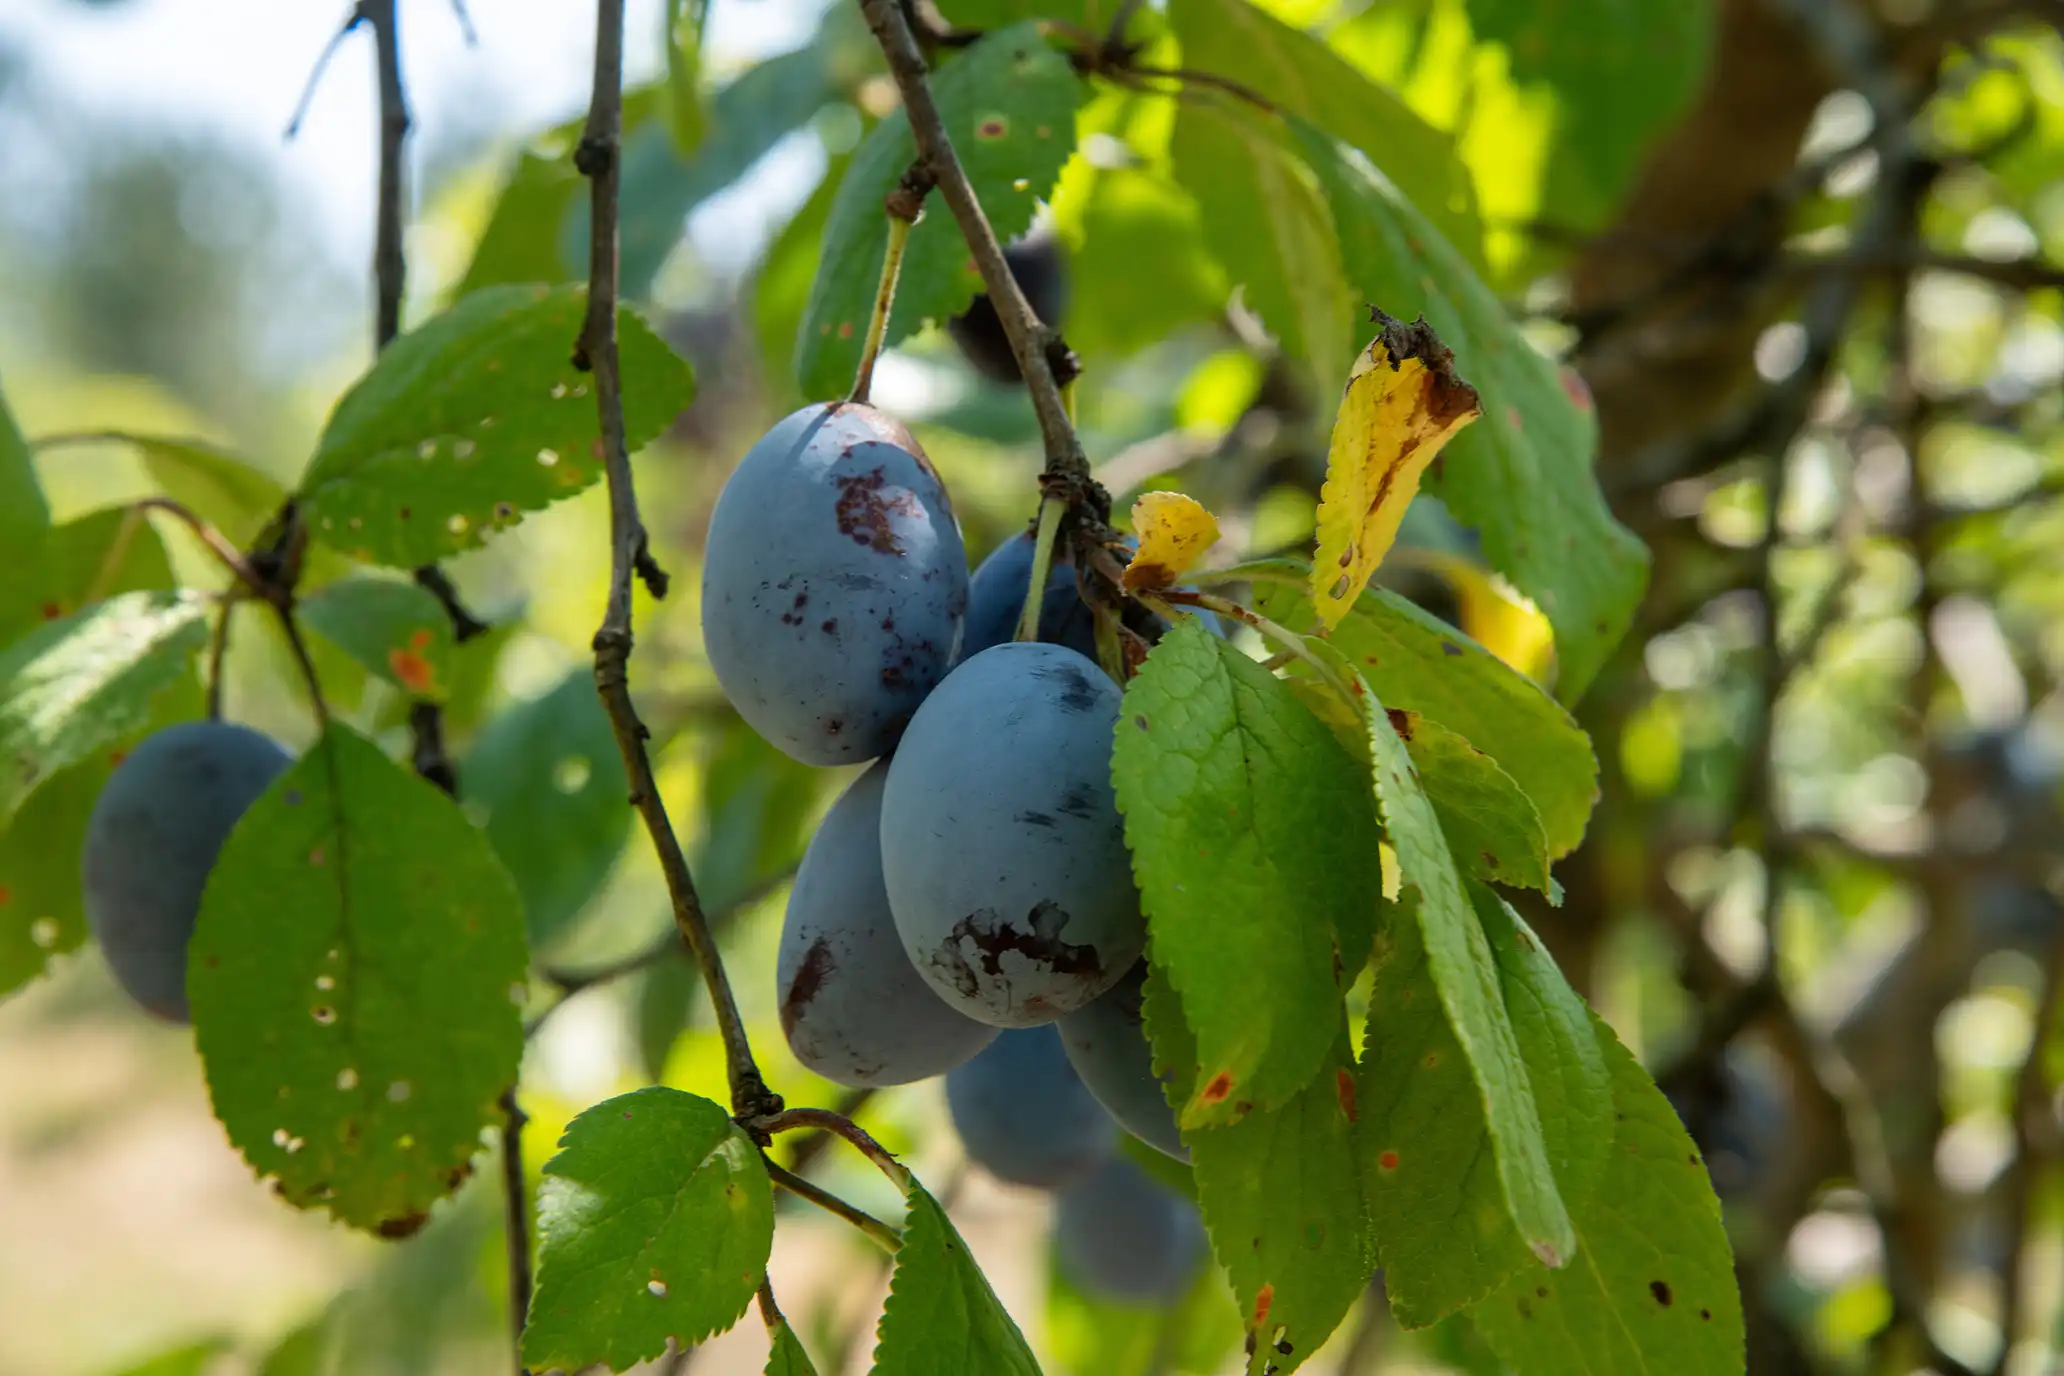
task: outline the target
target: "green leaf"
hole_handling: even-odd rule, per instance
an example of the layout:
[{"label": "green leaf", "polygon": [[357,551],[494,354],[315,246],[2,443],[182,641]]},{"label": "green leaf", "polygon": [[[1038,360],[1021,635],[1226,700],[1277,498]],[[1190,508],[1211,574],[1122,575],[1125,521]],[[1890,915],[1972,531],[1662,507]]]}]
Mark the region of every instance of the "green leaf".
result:
[{"label": "green leaf", "polygon": [[[1415,712],[1450,729],[1490,755],[1536,806],[1552,859],[1568,853],[1581,841],[1598,794],[1598,768],[1590,741],[1569,713],[1531,680],[1519,674],[1467,636],[1388,589],[1370,589],[1329,638],[1392,708]],[[1315,621],[1301,594],[1272,583],[1256,585],[1266,614],[1300,629]]]},{"label": "green leaf", "polygon": [[479,822],[521,894],[532,944],[542,949],[588,904],[609,876],[629,836],[632,815],[622,758],[589,668],[577,667],[545,694],[507,707],[488,720],[461,766],[468,813]]},{"label": "green leaf", "polygon": [[771,745],[741,721],[732,718],[718,732],[703,767],[702,833],[693,850],[693,871],[707,910],[727,910],[796,867],[811,837],[822,784],[822,771],[801,764]]},{"label": "green leaf", "polygon": [[1479,1093],[1507,1210],[1528,1249],[1553,1266],[1566,1262],[1575,1243],[1569,1217],[1553,1176],[1541,1118],[1515,1029],[1506,1009],[1497,963],[1431,804],[1421,788],[1405,746],[1373,691],[1358,681],[1372,753],[1375,792],[1389,842],[1396,853],[1403,889],[1416,891],[1420,900],[1412,906],[1426,954],[1428,972]]},{"label": "green leaf", "polygon": [[772,1188],[760,1152],[718,1104],[674,1089],[651,1087],[603,1101],[574,1118],[544,1170],[538,1213],[541,1242],[538,1281],[523,1339],[523,1359],[532,1366],[573,1371],[601,1362],[615,1372],[662,1355],[670,1338],[686,1349],[729,1327],[743,1314],[765,1273],[773,1234]]},{"label": "green leaf", "polygon": [[122,1367],[117,1376],[202,1376],[216,1367],[218,1360],[234,1346],[227,1336],[217,1336],[182,1345],[140,1362]]},{"label": "green leaf", "polygon": [[801,324],[810,296],[831,209],[850,159],[833,158],[820,185],[766,248],[750,286],[752,321],[762,370],[769,386],[786,395],[792,384],[792,365]]},{"label": "green leaf", "polygon": [[1592,1019],[1610,1078],[1614,1129],[1610,1176],[1575,1212],[1580,1245],[1575,1262],[1562,1273],[1531,1265],[1469,1312],[1478,1330],[1505,1361],[1538,1376],[1641,1376],[1663,1370],[1678,1376],[1737,1376],[1744,1368],[1744,1326],[1728,1239],[1703,1161],[1668,1101],[1603,1021]]},{"label": "green leaf", "polygon": [[1348,278],[1368,302],[1403,320],[1423,314],[1453,351],[1457,370],[1478,389],[1486,414],[1449,444],[1432,486],[1461,522],[1479,530],[1487,560],[1540,606],[1556,632],[1559,694],[1567,701],[1579,697],[1628,627],[1646,582],[1647,554],[1638,540],[1614,520],[1593,475],[1596,418],[1565,389],[1555,364],[1530,345],[1511,312],[1422,213],[1354,150],[1294,117],[1289,122],[1329,201]]},{"label": "green leaf", "polygon": [[[1408,1327],[1423,1327],[1461,1309],[1534,1261],[1508,1215],[1482,1099],[1442,1006],[1427,959],[1412,890],[1397,908],[1376,967],[1363,1055],[1357,1074],[1361,1112],[1357,1144],[1392,1311]],[[1572,1202],[1589,1192],[1610,1140],[1610,1091],[1584,1009],[1535,940],[1495,896],[1477,886],[1472,892],[1496,956],[1502,1000],[1515,1027],[1557,1185]]]},{"label": "green leaf", "polygon": [[[44,971],[50,960],[83,944],[87,936],[79,859],[90,812],[119,755],[144,733],[199,714],[202,703],[198,681],[191,678],[155,698],[147,725],[57,774],[30,795],[10,823],[0,827],[0,994],[13,990]],[[148,523],[130,520],[128,511],[117,509],[87,515],[52,530],[42,539],[43,558],[9,590],[19,593],[33,625],[41,622],[39,607],[60,614],[77,606],[91,586],[104,582],[109,593],[169,588],[174,580],[162,543]]]},{"label": "green leaf", "polygon": [[162,492],[210,522],[240,549],[248,546],[283,505],[287,491],[277,479],[232,454],[201,441],[126,433],[118,437],[136,448],[145,471]]},{"label": "green leaf", "polygon": [[1552,89],[1556,106],[1554,139],[1541,200],[1573,227],[1589,228],[1601,223],[1617,205],[1658,135],[1668,128],[1696,94],[1707,69],[1713,38],[1715,6],[1708,0],[1655,5],[1636,0],[1571,0],[1551,10],[1529,0],[1466,0],[1470,24],[1479,39],[1503,45],[1510,57],[1512,80],[1521,86]]},{"label": "green leaf", "polygon": [[174,581],[162,540],[141,512],[117,506],[93,512],[46,531],[28,547],[23,568],[0,582],[0,647],[13,643],[44,623],[70,616],[85,606],[119,592],[172,589]]},{"label": "green leaf", "polygon": [[306,626],[328,639],[369,672],[413,696],[437,702],[445,701],[452,686],[456,648],[447,613],[431,593],[411,582],[376,576],[357,576],[334,582],[300,600],[297,607]]},{"label": "green leaf", "polygon": [[[585,287],[502,286],[480,291],[393,343],[335,407],[300,493],[315,534],[355,557],[398,567],[415,567],[482,544],[487,533],[518,522],[522,513],[579,493],[603,474],[591,376],[571,361],[585,308]],[[634,451],[661,433],[693,398],[693,373],[634,312],[620,308],[618,320],[627,445]]]},{"label": "green leaf", "polygon": [[572,164],[571,149],[578,134],[579,121],[547,132],[533,144],[516,153],[490,217],[475,246],[467,270],[452,293],[452,301],[466,299],[488,287],[531,282],[564,282],[580,275],[574,260],[578,252],[567,234],[569,216],[584,193],[586,182]]},{"label": "green leaf", "polygon": [[1081,241],[1067,257],[1072,281],[1067,327],[1068,343],[1086,356],[1128,356],[1160,343],[1185,325],[1219,318],[1230,293],[1225,273],[1206,249],[1202,215],[1194,198],[1163,176],[1143,167],[1096,168],[1081,213]]},{"label": "green leaf", "polygon": [[1004,1309],[943,1210],[913,1175],[905,1186],[909,1210],[888,1297],[881,1317],[871,1371],[873,1376],[1040,1376],[1040,1369],[1015,1322]]},{"label": "green leaf", "polygon": [[1488,754],[1445,726],[1411,711],[1392,709],[1391,722],[1406,741],[1414,767],[1453,850],[1468,871],[1483,879],[1549,892],[1551,888],[1546,839],[1537,809],[1515,782]]},{"label": "green leaf", "polygon": [[694,154],[704,136],[708,123],[701,92],[702,46],[708,0],[666,0],[664,30],[667,71],[669,129],[677,149],[684,154]]},{"label": "green leaf", "polygon": [[1344,377],[1352,360],[1348,287],[1325,201],[1307,168],[1273,119],[1225,99],[1198,91],[1178,105],[1171,150],[1177,178],[1199,203],[1205,241],[1231,280],[1243,289],[1245,304],[1262,318],[1289,354],[1310,363],[1321,378]]},{"label": "green leaf", "polygon": [[[1075,110],[1084,90],[1065,56],[1047,45],[1036,23],[1024,23],[989,33],[933,73],[931,90],[957,154],[998,238],[1007,242],[1029,229],[1038,199],[1048,194],[1075,145]],[[832,206],[822,255],[797,343],[795,373],[806,396],[843,394],[852,382],[877,289],[888,233],[883,200],[913,163],[916,151],[905,112],[900,109],[871,130],[857,150]],[[930,321],[941,323],[966,307],[981,286],[952,215],[935,194],[910,236],[885,342],[892,346]]]},{"label": "green leaf", "polygon": [[218,1118],[254,1170],[295,1207],[323,1206],[340,1221],[388,1236],[407,1236],[470,1171],[483,1127],[499,1119],[496,1097],[515,1082],[522,1043],[520,1016],[527,962],[515,889],[485,840],[444,794],[396,764],[361,736],[332,721],[319,741],[255,802],[228,838],[211,874],[190,948],[188,986],[196,1037]]},{"label": "green leaf", "polygon": [[770,1351],[762,1376],[817,1376],[817,1371],[801,1341],[787,1322],[783,1321],[773,1326],[770,1335]]},{"label": "green leaf", "polygon": [[5,401],[4,393],[0,393],[0,549],[22,550],[35,544],[51,526],[50,511],[29,450]]},{"label": "green leaf", "polygon": [[[1216,1253],[1232,1284],[1250,1342],[1250,1371],[1288,1374],[1315,1352],[1366,1288],[1374,1264],[1353,1140],[1357,1104],[1345,1026],[1337,1003],[1332,1005],[1333,1037],[1326,1065],[1289,1101],[1277,1109],[1258,1109],[1231,1126],[1185,1130],[1199,1202]],[[1143,1010],[1158,1063],[1171,1067],[1170,1099],[1188,1096],[1199,1073],[1195,1042],[1163,970],[1154,965],[1144,987]]]},{"label": "green leaf", "polygon": [[1319,1070],[1338,1032],[1342,994],[1366,957],[1382,885],[1368,785],[1355,762],[1281,680],[1187,618],[1160,641],[1127,689],[1113,754],[1113,778],[1149,926],[1152,957],[1180,997],[1184,1019],[1196,1036],[1201,1073],[1180,1117],[1188,1127],[1232,1121],[1250,1109],[1286,1105]]},{"label": "green leaf", "polygon": [[205,604],[196,594],[130,591],[41,626],[0,654],[0,826],[6,825],[29,796],[49,777],[145,725],[157,695],[191,674],[191,660],[206,639]]},{"label": "green leaf", "polygon": [[[1186,0],[1170,9],[1171,22],[1182,45],[1184,66],[1233,77],[1286,113],[1297,115],[1365,153],[1399,190],[1453,243],[1473,258],[1478,253],[1481,234],[1471,176],[1448,136],[1427,123],[1391,91],[1374,83],[1319,39],[1279,20],[1247,0]],[[1327,376],[1344,377],[1349,359],[1326,360]]]}]

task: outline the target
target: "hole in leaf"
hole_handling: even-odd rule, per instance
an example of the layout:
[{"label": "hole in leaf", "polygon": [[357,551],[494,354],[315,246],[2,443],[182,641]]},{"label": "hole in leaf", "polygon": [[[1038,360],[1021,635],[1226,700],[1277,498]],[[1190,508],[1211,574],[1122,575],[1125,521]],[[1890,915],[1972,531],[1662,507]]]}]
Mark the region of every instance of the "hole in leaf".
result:
[{"label": "hole in leaf", "polygon": [[333,1024],[337,1019],[336,1009],[326,1005],[317,1005],[311,1011],[311,1015],[318,1024],[326,1026]]},{"label": "hole in leaf", "polygon": [[548,447],[539,449],[536,456],[537,462],[542,466],[551,467],[559,463],[560,455],[553,449]]}]

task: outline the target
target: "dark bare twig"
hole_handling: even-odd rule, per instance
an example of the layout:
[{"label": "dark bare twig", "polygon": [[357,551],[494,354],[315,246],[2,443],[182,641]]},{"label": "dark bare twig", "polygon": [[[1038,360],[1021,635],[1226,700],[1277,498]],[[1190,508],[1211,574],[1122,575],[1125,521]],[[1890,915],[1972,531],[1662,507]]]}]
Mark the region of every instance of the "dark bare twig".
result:
[{"label": "dark bare twig", "polygon": [[231,618],[237,601],[233,591],[223,597],[211,639],[206,680],[206,713],[210,720],[220,720],[223,708],[223,674],[230,633]]},{"label": "dark bare twig", "polygon": [[362,1],[353,6],[343,22],[332,35],[315,62],[300,94],[283,134],[284,139],[290,141],[295,138],[330,63],[346,37],[367,20],[367,5]]},{"label": "dark bare twig", "polygon": [[893,1252],[900,1246],[901,1236],[898,1230],[824,1189],[770,1160],[765,1165],[774,1184],[850,1223],[888,1251]]},{"label": "dark bare twig", "polygon": [[809,1108],[793,1108],[761,1119],[756,1125],[770,1137],[788,1131],[814,1128],[842,1137],[869,1159],[900,1189],[906,1187],[910,1178],[908,1170],[863,1129],[844,1116],[828,1110]]},{"label": "dark bare twig", "polygon": [[1058,334],[1040,320],[1016,282],[957,155],[929,89],[927,63],[896,0],[861,0],[863,12],[883,51],[905,106],[919,155],[927,162],[942,196],[960,228],[1028,388],[1044,442],[1046,475],[1066,487],[1070,507],[1093,509],[1100,521],[1108,512],[1108,498],[1094,480],[1070,418],[1061,388],[1074,377],[1076,366]]},{"label": "dark bare twig", "polygon": [[645,742],[649,734],[637,714],[628,689],[628,665],[632,647],[632,581],[647,546],[625,439],[616,333],[619,160],[622,120],[623,0],[599,0],[592,103],[575,155],[576,166],[591,183],[589,299],[577,355],[593,372],[611,511],[612,569],[605,614],[593,641],[597,687],[625,762],[631,797],[657,853],[670,895],[676,928],[701,972],[725,1049],[733,1112],[747,1125],[781,1111],[782,1101],[767,1086],[759,1070],[688,865],[657,787]]},{"label": "dark bare twig", "polygon": [[[817,1131],[801,1138],[792,1153],[790,1169],[800,1174],[806,1171],[834,1140],[834,1134],[827,1131]],[[842,1095],[832,1112],[844,1119],[854,1119],[876,1093],[872,1088],[850,1088]]]},{"label": "dark bare twig", "polygon": [[532,1272],[527,1221],[527,1191],[522,1150],[522,1132],[529,1119],[520,1106],[515,1085],[505,1090],[499,1101],[503,1114],[501,1165],[506,1216],[505,1239],[509,1285],[509,1318],[514,1346],[519,1353],[532,1293]]},{"label": "dark bare twig", "polygon": [[463,644],[491,630],[491,625],[477,618],[466,608],[449,578],[437,564],[428,564],[413,571],[413,580],[436,598],[448,617],[456,644]]}]

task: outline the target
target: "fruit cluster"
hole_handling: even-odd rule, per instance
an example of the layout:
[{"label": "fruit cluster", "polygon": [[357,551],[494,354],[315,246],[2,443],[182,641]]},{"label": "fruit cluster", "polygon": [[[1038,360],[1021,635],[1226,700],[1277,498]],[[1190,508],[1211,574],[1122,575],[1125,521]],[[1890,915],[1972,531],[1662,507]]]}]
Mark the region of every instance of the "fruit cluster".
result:
[{"label": "fruit cluster", "polygon": [[[900,423],[861,403],[805,406],[779,423],[740,461],[714,508],[705,553],[702,616],[708,658],[725,693],[747,723],[787,754],[815,766],[872,762],[834,803],[807,849],[790,895],[777,972],[781,1025],[801,1063],[843,1085],[887,1087],[946,1074],[948,1103],[971,1159],[1008,1182],[1060,1190],[1060,1256],[1088,1286],[1129,1299],[1165,1297],[1187,1284],[1204,1247],[1194,1207],[1117,1154],[1119,1128],[1177,1158],[1185,1154],[1140,1021],[1145,926],[1109,774],[1121,691],[1094,659],[1094,621],[1071,568],[1056,568],[1042,593],[1039,642],[1011,640],[1033,567],[1031,535],[1011,539],[971,574],[948,493],[914,437]],[[1117,1219],[1133,1252],[1113,1252]]]}]

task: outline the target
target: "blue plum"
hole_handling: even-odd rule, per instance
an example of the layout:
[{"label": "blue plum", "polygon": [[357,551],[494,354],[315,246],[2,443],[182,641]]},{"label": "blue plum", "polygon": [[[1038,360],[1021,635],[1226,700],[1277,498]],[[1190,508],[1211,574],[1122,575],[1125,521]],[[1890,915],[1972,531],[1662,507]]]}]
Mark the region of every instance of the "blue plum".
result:
[{"label": "blue plum", "polygon": [[[1012,640],[1027,590],[1034,548],[1034,536],[1028,529],[1002,543],[973,571],[961,655],[964,660],[986,649]],[[1079,593],[1073,564],[1056,561],[1051,568],[1041,612],[1040,639],[1067,646],[1093,661],[1096,657],[1094,617]]]},{"label": "blue plum", "polygon": [[1111,1158],[1092,1175],[1057,1194],[1053,1230],[1054,1249],[1063,1274],[1085,1292],[1107,1299],[1134,1304],[1169,1304],[1180,1298],[1194,1280],[1210,1249],[1199,1212],[1193,1202],[1151,1178],[1138,1164],[1121,1155]]},{"label": "blue plum", "polygon": [[1181,1139],[1174,1112],[1164,1094],[1164,1081],[1155,1075],[1141,1012],[1141,994],[1146,970],[1143,962],[1104,995],[1056,1023],[1066,1052],[1082,1082],[1117,1122],[1136,1138],[1179,1160],[1188,1160],[1188,1152]]},{"label": "blue plum", "polygon": [[1122,695],[1094,662],[1062,646],[1014,642],[990,648],[955,669],[919,709],[889,767],[880,826],[884,877],[896,926],[912,963],[934,989],[969,1016],[997,1026],[1022,1027],[1050,1021],[1090,1002],[1122,977],[1142,952],[1146,932],[1110,781],[1110,753]]},{"label": "blue plum", "polygon": [[[970,581],[969,600],[960,658],[964,661],[985,649],[1012,640],[1028,586],[1035,536],[1029,529],[1001,543],[975,570]],[[1051,566],[1041,613],[1039,640],[1065,645],[1093,661],[1097,659],[1094,615],[1082,598],[1073,563],[1057,558]],[[1155,640],[1167,628],[1164,620],[1136,605],[1128,604],[1127,625]],[[1215,615],[1198,612],[1199,622],[1215,636],[1225,634]],[[1129,558],[1137,542],[1126,536],[1122,557]]]},{"label": "blue plum", "polygon": [[173,725],[148,737],[116,767],[89,817],[82,857],[84,904],[90,927],[121,987],[145,1009],[170,1021],[185,1023],[189,1017],[186,989],[187,952],[208,877],[222,845],[246,810],[289,765],[290,755],[272,739],[243,726],[214,720]]},{"label": "blue plum", "polygon": [[[1003,257],[1020,289],[1044,324],[1058,326],[1068,298],[1067,268],[1057,238],[1049,231],[1037,230],[1003,249]],[[1017,384],[1023,376],[990,297],[978,292],[966,311],[948,320],[947,331],[966,360],[982,375],[998,383]]]},{"label": "blue plum", "polygon": [[863,404],[809,405],[781,420],[752,448],[728,479],[712,514],[704,560],[702,615],[707,655],[725,694],[747,723],[782,751],[807,764],[864,763],[887,752],[919,704],[945,674],[958,650],[969,589],[965,553],[947,492],[914,438],[899,422]]},{"label": "blue plum", "polygon": [[1052,1026],[1006,1030],[986,1049],[946,1075],[946,1095],[952,1119],[970,1160],[1005,1182],[1037,1188],[1057,1188],[1088,1176],[1115,1153],[1118,1138],[1115,1124],[1077,1077]]},{"label": "blue plum", "polygon": [[968,1060],[997,1037],[996,1029],[965,1017],[938,997],[912,968],[895,930],[883,884],[879,832],[886,761],[880,761],[854,781],[828,812],[805,853],[791,890],[778,958],[777,985],[781,1023],[791,1049],[805,1067],[850,1087],[899,1085],[941,1074]]}]

